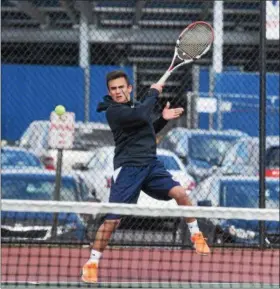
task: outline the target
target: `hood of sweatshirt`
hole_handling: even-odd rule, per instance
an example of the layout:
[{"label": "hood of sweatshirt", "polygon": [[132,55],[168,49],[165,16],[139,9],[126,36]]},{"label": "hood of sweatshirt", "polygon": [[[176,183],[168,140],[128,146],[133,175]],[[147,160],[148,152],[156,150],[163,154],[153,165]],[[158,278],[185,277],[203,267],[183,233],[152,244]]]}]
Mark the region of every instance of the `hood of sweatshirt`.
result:
[{"label": "hood of sweatshirt", "polygon": [[117,104],[130,105],[134,104],[130,101],[125,103],[119,103],[114,101],[111,97],[112,96],[107,95],[103,97],[103,102],[100,102],[97,107],[96,111],[99,112],[105,111],[107,110],[109,106]]},{"label": "hood of sweatshirt", "polygon": [[114,104],[115,103],[111,97],[112,96],[107,95],[103,97],[103,102],[100,102],[97,107],[96,111],[99,112],[106,111],[110,105]]}]

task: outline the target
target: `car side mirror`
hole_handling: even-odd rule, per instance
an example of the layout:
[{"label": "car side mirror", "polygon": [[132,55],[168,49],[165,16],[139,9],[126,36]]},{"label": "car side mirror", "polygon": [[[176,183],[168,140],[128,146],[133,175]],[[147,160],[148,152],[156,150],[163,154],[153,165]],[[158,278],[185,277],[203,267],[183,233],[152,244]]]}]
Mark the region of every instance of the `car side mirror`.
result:
[{"label": "car side mirror", "polygon": [[84,171],[88,170],[88,167],[83,163],[75,163],[72,167],[73,170],[79,170]]},{"label": "car side mirror", "polygon": [[90,192],[91,198],[94,198],[95,200],[95,202],[101,202],[101,200],[97,197],[96,192],[96,190],[94,189]]},{"label": "car side mirror", "polygon": [[188,162],[188,157],[186,156],[179,156],[180,159],[185,166],[187,165],[189,161]]}]

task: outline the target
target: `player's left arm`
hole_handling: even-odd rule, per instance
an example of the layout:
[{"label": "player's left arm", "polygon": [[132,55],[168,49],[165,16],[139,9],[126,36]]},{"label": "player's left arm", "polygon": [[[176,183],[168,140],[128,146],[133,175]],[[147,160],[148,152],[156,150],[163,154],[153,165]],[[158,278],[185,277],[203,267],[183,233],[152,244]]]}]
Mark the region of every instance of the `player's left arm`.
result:
[{"label": "player's left arm", "polygon": [[178,108],[170,108],[170,104],[168,101],[162,112],[162,114],[160,118],[156,120],[153,124],[156,133],[157,133],[164,128],[168,121],[168,120],[175,119],[180,117],[184,111],[184,109],[180,107]]},{"label": "player's left arm", "polygon": [[153,122],[153,126],[156,134],[157,133],[160,132],[165,126],[168,122],[168,120],[165,120],[162,116],[160,117],[156,120]]}]

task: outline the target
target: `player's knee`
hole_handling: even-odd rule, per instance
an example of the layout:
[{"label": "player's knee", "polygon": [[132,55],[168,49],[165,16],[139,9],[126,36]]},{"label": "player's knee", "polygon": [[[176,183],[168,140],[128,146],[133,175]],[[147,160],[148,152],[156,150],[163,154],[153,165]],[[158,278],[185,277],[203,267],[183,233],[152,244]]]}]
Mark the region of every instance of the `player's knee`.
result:
[{"label": "player's knee", "polygon": [[169,196],[172,198],[177,199],[182,199],[187,198],[187,195],[184,188],[180,186],[175,186],[177,187],[173,187],[169,192]]},{"label": "player's knee", "polygon": [[108,220],[109,219],[105,220],[103,224],[105,228],[111,231],[112,231],[116,230],[120,223],[121,219],[112,219]]}]

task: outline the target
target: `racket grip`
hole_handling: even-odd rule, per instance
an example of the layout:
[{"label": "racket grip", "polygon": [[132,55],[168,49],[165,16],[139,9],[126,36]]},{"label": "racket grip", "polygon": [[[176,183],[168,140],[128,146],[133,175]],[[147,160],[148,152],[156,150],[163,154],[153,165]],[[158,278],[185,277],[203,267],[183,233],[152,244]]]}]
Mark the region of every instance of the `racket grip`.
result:
[{"label": "racket grip", "polygon": [[166,71],[165,73],[160,79],[157,83],[160,84],[164,84],[165,82],[171,74],[171,71]]}]

